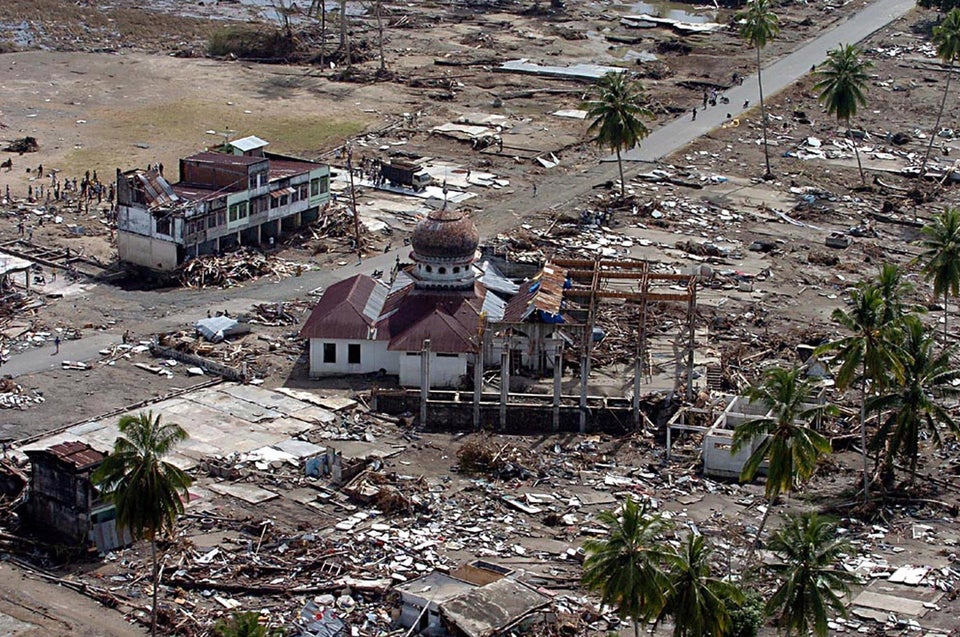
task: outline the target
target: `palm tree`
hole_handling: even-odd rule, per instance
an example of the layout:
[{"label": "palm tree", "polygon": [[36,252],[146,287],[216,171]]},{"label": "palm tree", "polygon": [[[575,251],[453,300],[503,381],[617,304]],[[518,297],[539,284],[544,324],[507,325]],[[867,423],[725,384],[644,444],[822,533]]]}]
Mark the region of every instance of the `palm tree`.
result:
[{"label": "palm tree", "polygon": [[940,123],[949,92],[950,83],[956,62],[960,55],[960,8],[953,8],[947,14],[942,23],[933,29],[933,42],[937,50],[937,54],[941,61],[948,64],[947,76],[944,91],[934,127],[932,132],[926,153],[920,169],[920,177],[923,178],[933,144],[939,132]]},{"label": "palm tree", "polygon": [[946,345],[948,336],[947,325],[948,311],[947,306],[948,296],[960,296],[960,208],[948,208],[934,218],[933,223],[922,227],[924,238],[922,242],[923,251],[916,259],[923,263],[922,269],[927,279],[933,281],[934,295],[943,295],[944,327],[944,341]]},{"label": "palm tree", "polygon": [[898,367],[898,362],[893,353],[890,343],[892,331],[896,328],[896,320],[888,321],[888,313],[883,292],[874,285],[863,284],[850,291],[851,308],[846,311],[839,307],[833,311],[832,318],[849,331],[850,335],[824,345],[818,351],[835,350],[842,363],[836,377],[837,388],[842,392],[858,379],[861,386],[860,430],[863,471],[864,503],[869,500],[869,474],[867,454],[866,420],[867,402],[866,395],[868,381],[875,390],[885,385],[888,372]]},{"label": "palm tree", "polygon": [[899,265],[887,262],[883,262],[880,266],[877,273],[872,282],[883,302],[882,316],[881,320],[886,324],[894,324],[905,316],[907,312],[922,312],[926,310],[921,306],[912,305],[908,308],[904,304],[904,299],[914,291],[914,287],[910,282],[904,281],[904,271]]},{"label": "palm tree", "polygon": [[666,555],[668,587],[660,617],[671,616],[674,624],[673,637],[723,637],[729,634],[732,623],[726,602],[729,599],[739,604],[745,597],[737,586],[712,576],[709,560],[712,549],[707,545],[703,536],[690,533],[678,551]]},{"label": "palm tree", "polygon": [[858,107],[867,104],[864,94],[869,77],[866,71],[872,64],[861,59],[861,51],[855,45],[842,45],[829,52],[825,66],[815,74],[821,79],[813,86],[814,90],[819,91],[819,101],[826,106],[828,113],[836,116],[838,122],[845,122],[848,134],[854,148],[862,183],[866,183],[857,144],[850,129],[850,118],[856,115]]},{"label": "palm tree", "polygon": [[739,36],[756,49],[759,96],[766,168],[765,177],[770,178],[772,174],[767,143],[767,125],[762,80],[761,49],[778,34],[780,30],[778,17],[771,9],[770,0],[749,0],[744,11],[737,14],[736,19],[740,23]]},{"label": "palm tree", "polygon": [[838,614],[845,615],[846,611],[838,593],[843,594],[849,591],[849,585],[858,581],[855,575],[835,566],[836,562],[850,550],[848,544],[836,537],[836,527],[829,521],[814,513],[805,513],[798,516],[788,516],[785,525],[774,533],[768,547],[779,558],[779,562],[769,565],[770,569],[782,579],[766,606],[768,614],[778,616],[780,626],[787,637],[793,634],[806,636],[811,629],[817,637],[826,637],[828,630],[827,610],[831,609]]},{"label": "palm tree", "polygon": [[661,566],[665,553],[659,537],[670,526],[659,514],[649,514],[646,504],[639,505],[629,496],[619,512],[605,511],[599,514],[599,521],[609,528],[608,537],[601,539],[591,539],[583,544],[588,556],[584,563],[582,582],[586,589],[599,592],[603,604],[616,605],[621,619],[632,618],[635,635],[639,635],[639,622],[657,617],[663,608],[667,586],[666,578]]},{"label": "palm tree", "polygon": [[610,72],[603,76],[594,87],[594,99],[585,104],[588,119],[592,120],[587,132],[596,133],[595,142],[602,147],[608,147],[616,152],[621,183],[620,192],[622,198],[625,193],[625,184],[621,152],[636,146],[651,132],[641,119],[654,117],[652,112],[643,105],[643,89],[640,83],[631,79],[626,72]]},{"label": "palm tree", "polygon": [[160,415],[154,417],[152,412],[140,412],[137,416],[125,415],[119,419],[119,433],[112,451],[92,476],[93,482],[99,486],[103,495],[114,503],[116,508],[118,528],[128,530],[134,539],[146,539],[150,541],[153,566],[153,592],[151,616],[151,634],[156,636],[158,576],[159,568],[156,543],[158,536],[173,529],[178,516],[184,512],[183,500],[188,496],[188,488],[192,481],[183,471],[165,460],[176,445],[189,436],[178,424],[162,424]]},{"label": "palm tree", "polygon": [[748,388],[746,395],[751,403],[760,402],[771,414],[748,421],[736,427],[733,437],[732,454],[760,440],[745,463],[740,475],[740,481],[750,481],[755,477],[764,462],[768,463],[765,493],[768,503],[757,532],[757,546],[760,541],[762,533],[775,500],[781,493],[791,491],[797,484],[810,478],[815,470],[819,460],[831,450],[829,440],[808,425],[824,413],[832,413],[835,408],[826,404],[813,404],[813,384],[799,367],[788,369],[774,367],[766,371],[762,384]]},{"label": "palm tree", "polygon": [[872,448],[883,452],[885,466],[891,467],[895,456],[905,457],[909,464],[911,484],[915,481],[921,434],[923,429],[937,447],[942,443],[938,423],[944,425],[955,434],[960,433],[960,428],[946,408],[936,398],[958,395],[960,390],[951,384],[960,377],[960,370],[951,364],[952,348],[946,348],[938,353],[934,352],[935,340],[916,316],[909,316],[904,321],[903,338],[899,354],[902,366],[890,390],[870,400],[870,408],[888,412],[887,418],[882,421],[872,440]]}]

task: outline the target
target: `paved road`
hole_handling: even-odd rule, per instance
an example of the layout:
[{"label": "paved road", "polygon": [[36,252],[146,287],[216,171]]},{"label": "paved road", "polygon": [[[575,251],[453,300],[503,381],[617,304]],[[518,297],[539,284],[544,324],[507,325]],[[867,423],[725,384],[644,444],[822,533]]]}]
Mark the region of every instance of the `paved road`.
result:
[{"label": "paved road", "polygon": [[[766,99],[792,84],[809,72],[812,66],[826,59],[827,52],[839,45],[859,42],[915,7],[915,0],[878,0],[808,43],[765,68],[763,72],[764,94]],[[757,75],[746,77],[744,84],[728,90],[729,104],[719,104],[698,113],[697,119],[693,122],[689,112],[652,132],[642,143],[641,147],[624,154],[624,159],[632,161],[654,162],[679,150],[697,138],[727,122],[727,114],[736,119],[745,112],[744,101],[749,100],[750,107],[759,107],[759,95]],[[604,160],[611,161],[616,159],[612,155]]]}]

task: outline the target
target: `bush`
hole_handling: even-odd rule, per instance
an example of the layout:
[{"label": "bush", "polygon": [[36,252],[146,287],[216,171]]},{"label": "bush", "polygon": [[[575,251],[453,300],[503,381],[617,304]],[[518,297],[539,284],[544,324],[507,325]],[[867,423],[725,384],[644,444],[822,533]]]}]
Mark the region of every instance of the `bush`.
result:
[{"label": "bush", "polygon": [[759,593],[754,590],[745,590],[743,602],[738,603],[728,598],[725,602],[731,619],[731,627],[727,637],[756,637],[766,618],[763,600]]},{"label": "bush", "polygon": [[244,25],[236,25],[222,28],[213,33],[208,42],[207,51],[210,55],[220,57],[233,55],[238,58],[245,59],[267,61],[288,59],[295,53],[297,48],[295,38],[280,29],[259,29]]}]

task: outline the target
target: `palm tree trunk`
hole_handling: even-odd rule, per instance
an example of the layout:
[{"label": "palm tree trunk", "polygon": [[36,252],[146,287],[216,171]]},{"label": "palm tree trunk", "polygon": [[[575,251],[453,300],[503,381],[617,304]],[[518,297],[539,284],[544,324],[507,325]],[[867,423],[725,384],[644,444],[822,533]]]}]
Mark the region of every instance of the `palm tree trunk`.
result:
[{"label": "palm tree trunk", "polygon": [[633,623],[634,633],[635,637],[640,637],[640,633],[639,622],[635,617]]},{"label": "palm tree trunk", "polygon": [[926,153],[920,169],[920,178],[923,179],[925,171],[932,149],[932,147],[938,133],[942,116],[947,98],[951,79],[953,74],[954,60],[951,59],[947,74],[945,87],[934,128],[932,132]]},{"label": "palm tree trunk", "polygon": [[866,440],[866,368],[864,363],[861,391],[860,428],[860,433],[862,452],[863,478],[864,500],[864,504],[867,504],[869,500],[869,487],[868,460]]},{"label": "palm tree trunk", "polygon": [[621,154],[621,150],[618,145],[616,149],[616,153],[618,164],[620,179],[621,182],[620,187],[620,192],[621,200],[625,195],[625,183],[624,179],[623,166]]},{"label": "palm tree trunk", "polygon": [[944,347],[947,347],[949,343],[948,338],[948,325],[947,327],[948,313],[947,305],[948,299],[948,289],[945,289],[944,292],[944,331]]},{"label": "palm tree trunk", "polygon": [[156,637],[157,621],[157,616],[158,590],[159,584],[158,579],[159,565],[157,557],[156,544],[156,537],[151,538],[152,572],[153,589],[152,594],[151,625],[151,637]]},{"label": "palm tree trunk", "polygon": [[849,120],[847,122],[847,132],[851,142],[854,148],[858,167],[861,178],[862,184],[866,186],[865,177],[859,153],[858,146],[851,131]]},{"label": "palm tree trunk", "polygon": [[760,523],[757,531],[757,535],[747,559],[747,562],[743,570],[744,573],[750,570],[753,566],[758,556],[762,535],[777,496],[777,494],[773,494],[767,501],[767,506]]},{"label": "palm tree trunk", "polygon": [[758,79],[759,96],[761,113],[762,132],[763,140],[765,161],[766,169],[765,178],[773,175],[770,167],[769,154],[767,143],[767,122],[765,112],[765,106],[762,82],[762,76],[760,52],[760,47],[756,47],[757,57]]}]

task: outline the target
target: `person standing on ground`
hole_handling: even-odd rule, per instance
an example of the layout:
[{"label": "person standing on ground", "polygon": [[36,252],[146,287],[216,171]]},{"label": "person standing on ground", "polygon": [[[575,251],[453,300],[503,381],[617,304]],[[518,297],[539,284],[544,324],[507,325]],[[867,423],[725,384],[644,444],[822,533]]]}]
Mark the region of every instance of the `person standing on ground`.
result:
[{"label": "person standing on ground", "polygon": [[57,335],[54,340],[55,350],[55,354],[59,354],[61,342],[60,336],[58,335]]},{"label": "person standing on ground", "polygon": [[537,185],[534,183],[532,186],[533,197],[537,197]]},{"label": "person standing on ground", "polygon": [[695,106],[692,110],[692,121],[695,121],[697,117],[697,109]]}]

